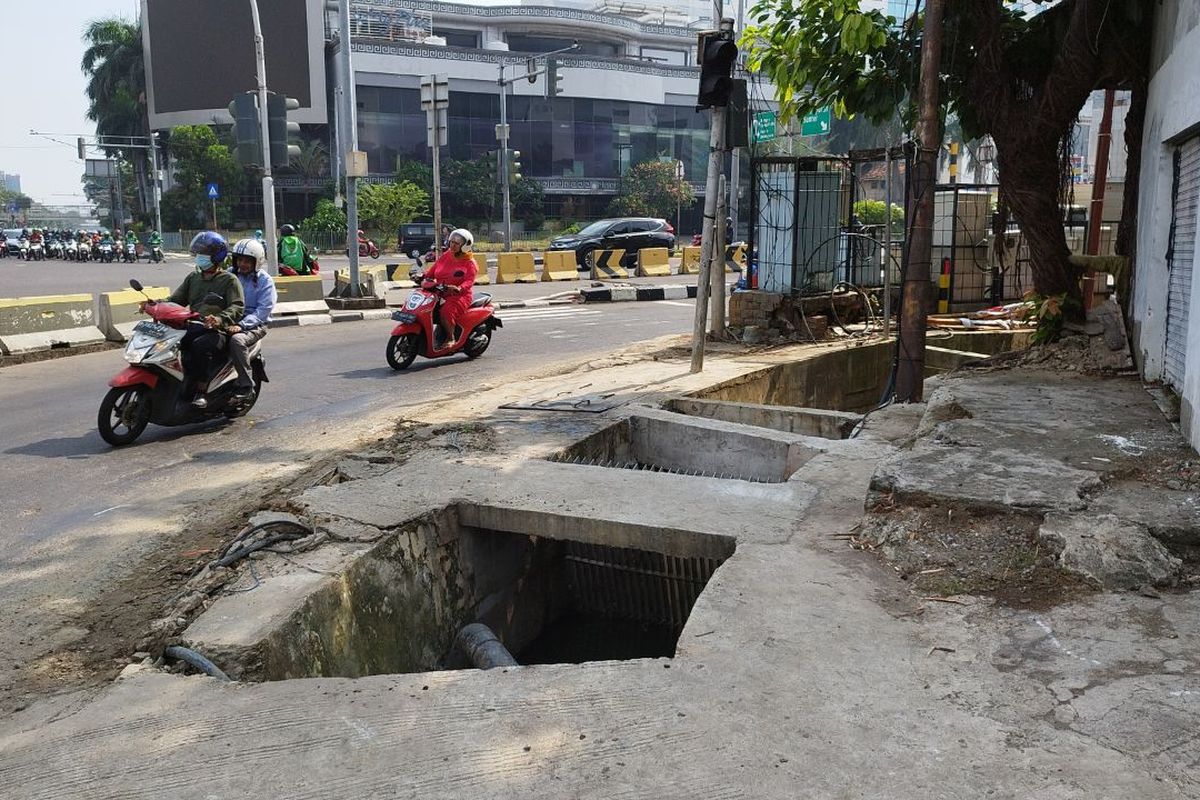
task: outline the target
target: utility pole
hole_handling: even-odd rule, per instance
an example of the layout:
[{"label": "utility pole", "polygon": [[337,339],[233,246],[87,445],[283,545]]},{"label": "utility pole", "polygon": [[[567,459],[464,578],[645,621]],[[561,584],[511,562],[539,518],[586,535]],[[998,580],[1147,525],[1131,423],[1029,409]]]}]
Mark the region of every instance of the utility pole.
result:
[{"label": "utility pole", "polygon": [[882,260],[883,266],[883,334],[885,338],[890,336],[891,302],[891,266],[892,244],[892,172],[891,147],[887,146],[885,150],[885,231],[884,235],[885,243],[884,256]]},{"label": "utility pole", "polygon": [[708,160],[700,268],[698,279],[690,372],[695,373],[702,372],[705,346],[705,333],[710,295],[715,246],[714,225],[719,200],[725,142],[725,120],[731,80],[730,75],[737,48],[733,41],[733,20],[724,18],[720,20],[719,32],[716,38],[707,39],[701,47],[701,80],[698,105],[711,107],[710,151]]},{"label": "utility pole", "polygon": [[504,248],[506,252],[511,250],[512,237],[511,230],[511,199],[509,169],[509,143],[510,133],[507,118],[506,100],[508,88],[505,79],[505,65],[502,57],[499,66],[500,114],[500,123],[497,129],[497,134],[501,147],[501,167],[502,203],[504,242]]},{"label": "utility pole", "polygon": [[717,215],[713,230],[714,240],[712,262],[710,270],[710,298],[709,333],[716,339],[723,339],[725,334],[725,253],[728,244],[725,221],[728,215],[730,199],[726,192],[727,188],[725,176],[721,174],[719,179]]},{"label": "utility pole", "polygon": [[[733,147],[730,151],[730,176],[728,190],[727,216],[731,219],[732,227],[730,234],[733,241],[738,241],[739,221],[739,199],[741,166],[740,161],[740,148]],[[735,31],[741,31],[744,27],[744,10],[745,0],[738,0],[735,22]],[[740,55],[736,66],[742,65]],[[750,106],[749,101],[747,101],[747,110]]]},{"label": "utility pole", "polygon": [[262,187],[267,258],[271,274],[278,274],[277,253],[277,230],[271,159],[269,128],[267,108],[267,89],[265,63],[265,53],[257,0],[249,0],[252,17],[255,46],[258,102],[263,169]]},{"label": "utility pole", "polygon": [[351,297],[361,297],[359,273],[359,254],[357,238],[358,224],[357,193],[357,179],[360,165],[354,155],[358,151],[354,77],[351,54],[350,17],[350,0],[339,0],[339,26],[341,74],[344,85],[342,89],[343,110],[341,117],[343,127],[342,146],[346,166],[347,232],[347,247],[349,259],[349,288]]},{"label": "utility pole", "polygon": [[1089,212],[1089,227],[1085,253],[1089,255],[1098,255],[1104,202],[1105,197],[1110,149],[1112,134],[1112,121],[1115,96],[1115,90],[1108,88],[1105,92],[1104,108],[1097,143],[1096,167],[1093,179],[1093,189]]},{"label": "utility pole", "polygon": [[440,177],[440,147],[446,144],[447,129],[446,118],[448,106],[448,76],[434,74],[421,79],[421,104],[427,115],[427,143],[432,151],[433,204],[434,222],[434,248],[436,257],[440,257],[442,250],[442,215]]},{"label": "utility pole", "polygon": [[938,152],[940,147],[939,106],[939,80],[945,0],[927,0],[924,24],[920,79],[918,94],[917,152],[910,183],[915,214],[904,284],[896,390],[896,400],[900,402],[920,402],[923,397],[923,387],[927,316],[929,307],[933,217]]},{"label": "utility pole", "polygon": [[153,180],[152,184],[156,231],[161,235],[162,231],[161,204],[161,170],[158,155],[158,146],[157,132],[153,131],[150,134],[150,145],[152,160]]}]

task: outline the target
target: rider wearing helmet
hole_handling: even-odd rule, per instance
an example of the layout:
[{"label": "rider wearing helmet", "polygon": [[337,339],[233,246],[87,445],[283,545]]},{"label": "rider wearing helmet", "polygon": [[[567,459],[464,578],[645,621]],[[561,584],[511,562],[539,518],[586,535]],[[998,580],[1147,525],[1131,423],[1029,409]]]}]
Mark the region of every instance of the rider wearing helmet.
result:
[{"label": "rider wearing helmet", "polygon": [[446,286],[440,310],[441,323],[435,334],[434,350],[441,350],[448,342],[457,342],[462,336],[460,322],[473,301],[473,287],[477,274],[477,265],[472,255],[473,237],[467,229],[456,229],[449,235],[448,246],[429,271],[425,273],[423,285],[430,287],[440,284]]},{"label": "rider wearing helmet", "polygon": [[[314,273],[313,260],[305,243],[297,236],[294,226],[285,223],[280,230],[281,238],[278,245],[277,252],[281,274],[310,275]],[[284,271],[283,267],[288,267],[288,272]]]},{"label": "rider wearing helmet", "polygon": [[262,243],[265,241],[263,229],[256,229],[254,232],[254,239],[260,243]]},{"label": "rider wearing helmet", "polygon": [[239,241],[233,246],[232,255],[236,277],[242,288],[245,304],[244,315],[239,323],[228,328],[230,353],[238,376],[235,398],[246,399],[255,390],[251,372],[249,351],[252,345],[267,335],[270,317],[277,300],[277,292],[272,278],[266,270],[267,263],[265,247],[256,239],[247,238]]},{"label": "rider wearing helmet", "polygon": [[[229,252],[225,238],[214,231],[202,231],[192,239],[189,250],[195,259],[195,268],[166,301],[186,306],[200,315],[200,319],[191,321],[181,343],[185,372],[184,398],[200,408],[207,407],[207,400],[201,395],[197,397],[197,387],[208,382],[215,356],[225,345],[225,330],[236,325],[242,318],[244,306],[242,287],[237,278],[220,268]],[[216,295],[222,299],[216,302],[210,295]]]}]

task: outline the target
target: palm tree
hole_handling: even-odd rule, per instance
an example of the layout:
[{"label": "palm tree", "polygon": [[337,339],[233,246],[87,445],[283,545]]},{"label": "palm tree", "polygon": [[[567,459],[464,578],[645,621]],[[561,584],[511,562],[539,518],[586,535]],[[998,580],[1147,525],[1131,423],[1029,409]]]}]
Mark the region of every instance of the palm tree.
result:
[{"label": "palm tree", "polygon": [[300,153],[290,159],[290,168],[300,175],[309,178],[327,177],[329,169],[328,154],[326,149],[322,143],[316,140],[305,140],[300,146]]},{"label": "palm tree", "polygon": [[[105,18],[91,21],[84,29],[83,40],[87,45],[80,66],[88,79],[85,91],[89,103],[87,117],[96,123],[97,134],[101,136],[149,136],[149,127],[146,104],[145,73],[140,26],[118,18]],[[133,165],[141,211],[147,212],[149,193],[146,150],[114,147],[105,147],[105,155],[123,157]]]}]

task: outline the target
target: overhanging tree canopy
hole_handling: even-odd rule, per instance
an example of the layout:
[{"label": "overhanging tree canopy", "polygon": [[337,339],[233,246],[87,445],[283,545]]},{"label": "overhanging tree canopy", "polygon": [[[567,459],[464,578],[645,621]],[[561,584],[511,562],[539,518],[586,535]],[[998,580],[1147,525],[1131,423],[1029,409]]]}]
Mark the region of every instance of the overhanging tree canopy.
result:
[{"label": "overhanging tree canopy", "polygon": [[[1078,275],[1069,263],[1060,207],[1069,176],[1069,140],[1079,112],[1091,91],[1108,87],[1134,90],[1126,127],[1130,151],[1123,229],[1125,244],[1136,220],[1137,153],[1144,109],[1153,4],[1139,0],[1067,0],[1042,6],[1029,16],[1008,0],[956,0],[947,4],[941,77],[942,111],[957,114],[968,138],[990,134],[996,143],[1001,200],[1019,219],[1031,250],[1035,291],[1045,296],[1079,297]],[[879,123],[900,108],[911,119],[908,98],[915,96],[921,39],[919,13],[901,22],[876,11],[862,11],[858,0],[759,0],[750,13],[756,24],[743,34],[751,68],[765,73],[777,87],[782,114],[787,118],[829,105],[839,114],[861,114]]]}]

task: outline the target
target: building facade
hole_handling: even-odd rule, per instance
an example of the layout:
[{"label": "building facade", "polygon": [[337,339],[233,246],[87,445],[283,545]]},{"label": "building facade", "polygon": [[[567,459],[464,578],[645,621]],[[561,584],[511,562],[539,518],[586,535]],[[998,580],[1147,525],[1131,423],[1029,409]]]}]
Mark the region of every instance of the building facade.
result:
[{"label": "building facade", "polygon": [[401,160],[429,161],[425,113],[420,106],[420,80],[424,75],[443,74],[450,80],[449,144],[442,157],[469,160],[493,154],[499,147],[496,128],[500,120],[499,74],[503,65],[509,77],[524,75],[527,57],[576,45],[575,50],[556,57],[559,94],[548,97],[546,77],[516,81],[508,88],[507,109],[511,148],[521,151],[524,175],[540,182],[547,199],[547,213],[555,217],[568,205],[573,218],[595,217],[616,194],[619,178],[635,163],[665,158],[682,162],[685,177],[701,191],[707,156],[708,114],[694,110],[699,71],[695,65],[696,31],[679,12],[602,2],[597,10],[567,7],[517,6],[474,6],[413,0],[380,0],[351,6],[359,149],[365,151],[372,176],[391,176]]},{"label": "building facade", "polygon": [[15,174],[0,172],[0,183],[6,191],[20,193],[21,191],[21,182],[19,174]]},{"label": "building facade", "polygon": [[1165,0],[1157,6],[1148,101],[1142,144],[1136,260],[1130,317],[1136,361],[1146,379],[1163,383],[1179,397],[1181,427],[1193,446],[1200,446],[1200,282],[1193,279],[1200,209],[1200,0]]}]

